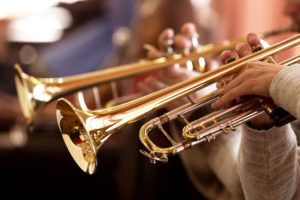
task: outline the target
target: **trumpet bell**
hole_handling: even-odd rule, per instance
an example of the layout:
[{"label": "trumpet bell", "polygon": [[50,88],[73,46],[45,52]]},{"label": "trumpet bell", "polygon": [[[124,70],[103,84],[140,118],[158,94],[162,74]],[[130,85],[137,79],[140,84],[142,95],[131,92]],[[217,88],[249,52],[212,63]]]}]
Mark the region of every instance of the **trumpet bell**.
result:
[{"label": "trumpet bell", "polygon": [[63,139],[66,145],[68,150],[79,167],[85,172],[89,174],[93,174],[95,172],[97,164],[97,148],[89,132],[87,131],[82,119],[81,115],[75,115],[75,109],[70,102],[64,100],[60,100],[56,112],[59,128],[62,134]]},{"label": "trumpet bell", "polygon": [[24,117],[26,118],[27,124],[32,125],[33,121],[33,119],[38,111],[42,109],[42,105],[40,103],[42,102],[37,101],[34,99],[34,95],[31,89],[35,87],[34,86],[40,82],[39,80],[31,76],[29,76],[22,71],[21,67],[17,64],[15,66],[15,78],[16,88],[19,100]]}]

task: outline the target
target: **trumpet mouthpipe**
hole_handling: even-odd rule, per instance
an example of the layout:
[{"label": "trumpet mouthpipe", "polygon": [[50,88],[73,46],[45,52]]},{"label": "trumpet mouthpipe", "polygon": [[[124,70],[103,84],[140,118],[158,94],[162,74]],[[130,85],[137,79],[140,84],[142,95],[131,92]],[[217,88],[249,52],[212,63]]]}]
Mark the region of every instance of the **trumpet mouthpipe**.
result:
[{"label": "trumpet mouthpipe", "polygon": [[196,136],[194,137],[199,139],[195,140],[194,145],[205,142],[209,142],[217,137],[218,135],[223,134],[229,134],[231,130],[232,131],[235,131],[236,127],[247,121],[248,121],[264,113],[264,109],[261,107],[253,107],[253,108],[241,112],[236,115],[232,116],[229,118],[225,120],[208,127],[193,134]]},{"label": "trumpet mouthpipe", "polygon": [[[205,57],[218,54],[225,50],[234,48],[237,43],[245,40],[245,38],[239,38],[224,44],[207,44],[195,49],[191,52],[187,54],[175,54],[153,60],[144,59],[137,62],[116,67],[78,75],[74,76],[54,78],[35,78],[24,73],[18,65],[15,66],[15,79],[17,91],[24,116],[29,124],[33,123],[34,119],[45,106],[50,102],[58,98],[77,91],[94,86],[115,81],[145,73],[162,69],[171,65],[177,64],[196,63],[201,60],[203,61]],[[266,37],[288,31],[299,31],[299,27],[294,25],[290,26],[290,27],[262,34],[261,35],[262,37]],[[82,102],[80,105],[86,106]]]},{"label": "trumpet mouthpipe", "polygon": [[[182,133],[184,138],[189,139],[195,140],[199,140],[205,138],[210,138],[210,136],[215,136],[220,133],[224,132],[225,133],[229,133],[230,130],[233,131],[235,130],[235,127],[239,125],[245,121],[251,119],[252,113],[258,110],[264,110],[264,107],[262,105],[262,100],[258,98],[254,98],[245,101],[241,103],[216,111],[190,123],[184,127]],[[207,139],[208,142],[211,139]]]}]

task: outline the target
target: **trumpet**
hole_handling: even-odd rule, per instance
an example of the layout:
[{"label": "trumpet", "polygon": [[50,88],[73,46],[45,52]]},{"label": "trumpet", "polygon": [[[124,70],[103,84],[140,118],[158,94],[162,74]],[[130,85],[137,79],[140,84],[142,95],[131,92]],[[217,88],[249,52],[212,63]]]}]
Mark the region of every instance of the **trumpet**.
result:
[{"label": "trumpet", "polygon": [[[82,74],[68,77],[52,78],[37,78],[24,73],[18,64],[15,65],[15,81],[17,93],[23,114],[26,119],[28,125],[32,126],[35,118],[46,105],[54,100],[74,92],[87,88],[102,84],[109,83],[126,78],[127,78],[152,71],[159,70],[175,63],[182,64],[192,61],[196,67],[198,62],[198,68],[203,68],[203,64],[199,64],[200,58],[220,53],[224,50],[234,48],[237,43],[245,40],[245,38],[241,38],[233,40],[228,43],[220,45],[209,44],[199,47],[195,47],[193,51],[188,54],[174,54],[167,57],[163,57],[155,60],[147,60],[143,59],[138,62],[124,65],[110,69],[100,70],[95,72]],[[267,37],[285,32],[295,32],[300,29],[294,25],[285,28],[260,34],[261,37]],[[87,110],[82,93],[77,93],[76,98],[80,108]],[[129,98],[125,98],[119,101],[122,102]],[[114,105],[116,101],[108,103]]]},{"label": "trumpet", "polygon": [[[185,115],[186,114],[209,105],[220,97],[224,93],[222,88],[186,104],[178,108],[153,119],[143,125],[140,130],[139,136],[141,141],[148,151],[140,150],[141,153],[150,159],[150,162],[154,164],[158,161],[163,162],[167,162],[169,156],[175,155],[195,145],[211,141],[221,134],[228,134],[235,131],[236,127],[264,113],[268,113],[275,126],[282,126],[296,119],[281,108],[277,108],[273,103],[266,99],[261,97],[251,97],[246,99],[240,103],[231,106],[211,113],[191,122],[189,122]],[[185,125],[182,130],[183,141],[176,142],[164,129],[163,125],[176,119],[180,119]],[[160,130],[171,145],[163,148],[151,140],[149,136],[150,132],[156,128]],[[298,55],[277,64],[288,66],[300,62],[300,55]]]},{"label": "trumpet", "polygon": [[[300,35],[296,35],[285,40],[245,57],[232,62],[193,78],[179,83],[129,102],[109,108],[97,110],[84,111],[76,108],[65,99],[59,99],[57,103],[57,108],[56,110],[58,125],[65,143],[70,153],[75,161],[82,170],[90,174],[95,172],[97,165],[97,154],[103,143],[114,133],[126,125],[130,124],[167,105],[186,96],[189,100],[192,107],[197,107],[196,103],[217,95],[221,91],[213,93],[198,100],[192,100],[189,95],[222,79],[223,77],[231,75],[241,70],[250,62],[262,60],[266,59],[274,55],[300,44]],[[153,128],[155,123],[149,123],[147,126],[143,126],[140,132],[140,138],[143,144],[151,151],[150,156],[153,160],[166,160],[166,155],[172,154],[190,146],[191,141],[187,139],[187,142],[180,144],[174,143],[175,147],[171,148],[164,149],[162,153],[158,150],[158,154],[152,155],[157,148],[148,137],[147,133]],[[164,116],[159,121],[169,121],[168,117]],[[187,106],[183,108],[188,110],[193,109]],[[271,107],[268,107],[271,113]]]}]

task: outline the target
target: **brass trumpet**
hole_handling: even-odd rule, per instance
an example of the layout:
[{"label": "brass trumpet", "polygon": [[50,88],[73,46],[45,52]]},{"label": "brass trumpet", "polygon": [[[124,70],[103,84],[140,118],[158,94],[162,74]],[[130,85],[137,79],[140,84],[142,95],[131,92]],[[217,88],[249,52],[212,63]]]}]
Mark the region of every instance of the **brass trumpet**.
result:
[{"label": "brass trumpet", "polygon": [[[56,113],[59,127],[67,147],[73,158],[82,170],[90,174],[95,172],[97,164],[97,153],[104,142],[114,133],[125,125],[130,124],[167,105],[181,98],[186,97],[195,92],[216,82],[223,78],[239,71],[250,62],[262,60],[300,44],[300,35],[297,35],[269,47],[225,65],[191,79],[176,84],[164,89],[132,101],[110,108],[91,111],[84,111],[74,108],[67,100],[63,99],[58,100]],[[166,160],[166,156],[180,151],[184,148],[190,147],[192,142],[191,139],[181,145],[176,143],[174,148],[167,149],[152,156],[152,151],[156,152],[156,147],[147,136],[147,133],[153,128],[154,124],[149,123],[148,126],[143,126],[142,130],[146,130],[140,132],[140,138],[143,144],[151,151],[149,155],[154,160]],[[197,106],[196,102],[201,102],[209,97],[205,96],[199,100],[189,99],[192,106]],[[164,116],[158,120],[162,121],[167,121],[170,119]],[[170,59],[177,63],[177,61],[174,57]],[[215,96],[218,92],[208,95]],[[168,58],[168,65],[172,62]],[[188,110],[189,108],[183,107]]]},{"label": "brass trumpet", "polygon": [[[261,97],[251,97],[238,104],[213,112],[189,123],[188,119],[184,115],[191,111],[201,108],[214,101],[223,94],[223,89],[219,89],[194,101],[184,105],[161,116],[150,120],[141,127],[139,136],[141,141],[148,151],[140,150],[142,154],[149,158],[151,163],[156,163],[156,161],[167,162],[169,156],[177,154],[197,144],[211,141],[221,134],[228,134],[235,131],[236,127],[266,112],[269,114],[275,126],[281,126],[295,119],[282,109],[277,107],[272,103]],[[164,130],[163,125],[178,118],[186,124],[182,130],[183,141],[177,142]],[[171,146],[162,148],[157,145],[150,139],[149,134],[154,128],[158,128],[164,135],[171,145]],[[300,55],[298,55],[277,64],[288,66],[300,62]]]},{"label": "brass trumpet", "polygon": [[[187,55],[183,54],[175,54],[168,57],[164,57],[154,60],[140,60],[139,62],[120,66],[110,69],[100,70],[96,72],[88,73],[74,76],[57,78],[37,78],[24,73],[18,64],[15,65],[15,79],[16,87],[22,111],[26,119],[28,125],[32,125],[35,118],[42,109],[50,102],[58,98],[73,92],[90,87],[134,76],[151,71],[158,70],[177,63],[182,64],[189,61],[196,63],[200,58],[219,53],[227,49],[232,49],[238,42],[245,41],[245,37],[240,39],[233,40],[227,44],[219,45],[208,44],[194,49],[193,51]],[[286,28],[261,34],[259,35],[262,37],[267,37],[284,32],[298,31],[298,28],[293,25]],[[77,95],[76,97],[81,108],[86,108],[86,106],[81,95]]]}]

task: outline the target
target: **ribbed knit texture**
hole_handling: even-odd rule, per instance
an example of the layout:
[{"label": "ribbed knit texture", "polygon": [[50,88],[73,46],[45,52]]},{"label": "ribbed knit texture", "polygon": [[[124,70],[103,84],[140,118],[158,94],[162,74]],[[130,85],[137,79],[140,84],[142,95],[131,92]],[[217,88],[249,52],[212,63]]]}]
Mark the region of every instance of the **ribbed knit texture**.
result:
[{"label": "ribbed knit texture", "polygon": [[[208,199],[229,200],[300,200],[300,174],[299,170],[300,154],[300,149],[297,145],[296,134],[300,142],[300,122],[298,121],[293,123],[294,130],[288,125],[278,128],[275,127],[268,130],[262,131],[254,130],[245,125],[240,128],[233,134],[219,136],[213,141],[209,143],[200,145],[180,154],[182,160],[188,175],[200,193]],[[272,83],[269,91],[276,104],[280,106],[300,120],[300,64],[286,68],[278,73]],[[181,131],[173,127],[176,133],[181,135]],[[239,147],[239,154],[234,150]]]},{"label": "ribbed knit texture", "polygon": [[279,128],[272,128],[266,131],[258,131],[251,129],[247,126],[243,126],[243,133],[240,148],[238,163],[238,167],[243,190],[247,200],[253,200],[257,199],[262,200],[284,200],[299,199],[300,196],[295,196],[296,192],[299,187],[299,169],[297,157],[297,142],[295,134],[291,129],[290,125]]},{"label": "ribbed knit texture", "polygon": [[270,95],[274,100],[277,105],[283,108],[298,119],[300,119],[300,64],[298,64],[286,68],[280,71],[274,78],[271,84],[269,91]]}]

